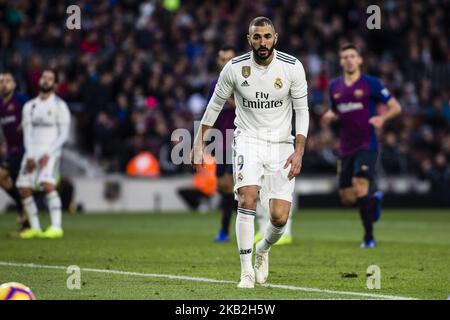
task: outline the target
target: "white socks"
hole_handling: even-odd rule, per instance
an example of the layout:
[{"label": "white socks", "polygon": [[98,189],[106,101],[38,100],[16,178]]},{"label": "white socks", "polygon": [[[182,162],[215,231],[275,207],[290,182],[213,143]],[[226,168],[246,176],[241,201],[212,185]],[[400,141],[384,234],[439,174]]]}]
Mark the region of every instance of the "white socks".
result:
[{"label": "white socks", "polygon": [[46,195],[47,203],[48,208],[50,213],[51,225],[54,227],[61,228],[62,215],[61,208],[61,200],[56,190],[55,190]]},{"label": "white socks", "polygon": [[33,195],[22,200],[23,206],[24,207],[26,212],[32,229],[41,229],[39,220],[37,207],[34,200]]},{"label": "white socks", "polygon": [[242,208],[238,208],[237,212],[236,223],[236,234],[238,247],[240,255],[241,265],[241,273],[253,272],[252,260],[252,256],[254,237],[254,220],[256,212],[255,210],[246,209]]},{"label": "white socks", "polygon": [[269,221],[269,222],[266,229],[263,240],[257,243],[256,248],[257,251],[261,250],[264,251],[269,251],[272,245],[274,244],[280,239],[284,232],[286,228],[287,224],[281,227],[277,227],[273,225],[271,221]]}]

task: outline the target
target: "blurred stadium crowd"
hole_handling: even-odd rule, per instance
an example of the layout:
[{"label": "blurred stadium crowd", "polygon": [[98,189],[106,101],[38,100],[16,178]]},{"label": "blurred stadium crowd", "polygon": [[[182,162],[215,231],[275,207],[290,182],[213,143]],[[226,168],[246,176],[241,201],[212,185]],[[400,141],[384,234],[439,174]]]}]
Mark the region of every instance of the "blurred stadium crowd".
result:
[{"label": "blurred stadium crowd", "polygon": [[128,161],[141,150],[149,151],[158,158],[162,175],[170,175],[191,169],[170,162],[171,134],[175,128],[193,129],[193,120],[200,118],[207,103],[206,97],[210,81],[217,76],[216,53],[222,45],[234,45],[240,54],[249,50],[245,37],[249,21],[255,16],[266,15],[273,19],[280,37],[277,48],[298,57],[305,67],[309,84],[309,96],[312,121],[303,167],[304,173],[335,173],[337,144],[333,131],[320,125],[320,116],[328,106],[328,81],[340,73],[337,49],[344,42],[352,41],[362,49],[365,61],[365,71],[380,77],[403,107],[403,115],[380,133],[382,144],[380,167],[385,174],[419,173],[431,179],[442,170],[449,175],[450,145],[450,28],[450,1],[385,1],[381,3],[381,30],[368,30],[366,9],[374,1],[334,1],[325,3],[317,0],[217,1],[139,1],[135,0],[75,1],[81,8],[82,30],[66,30],[66,9],[73,1],[39,1],[15,0],[0,2],[0,69],[12,69],[21,91],[31,96],[36,95],[38,78],[43,67],[48,66],[59,71],[60,84],[58,94],[67,101],[76,120],[77,150],[94,157],[110,172],[124,172]]}]

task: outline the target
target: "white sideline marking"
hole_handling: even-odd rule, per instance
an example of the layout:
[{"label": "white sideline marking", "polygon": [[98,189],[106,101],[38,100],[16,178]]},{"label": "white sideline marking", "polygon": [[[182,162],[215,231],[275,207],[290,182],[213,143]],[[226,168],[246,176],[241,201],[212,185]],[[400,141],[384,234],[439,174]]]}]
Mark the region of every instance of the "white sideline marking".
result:
[{"label": "white sideline marking", "polygon": [[[155,278],[162,278],[182,280],[192,281],[214,283],[235,284],[238,282],[226,280],[222,280],[200,277],[182,276],[166,274],[141,273],[139,272],[128,272],[124,271],[103,269],[87,268],[80,268],[81,271],[99,273],[113,274],[122,275]],[[300,287],[284,285],[270,284],[263,284],[264,287],[297,291],[324,293],[344,295],[365,297],[382,299],[399,300],[416,300],[417,298],[398,296],[377,294],[357,292],[329,290],[325,289]],[[0,261],[0,266],[25,267],[27,268],[54,269],[66,270],[68,268],[63,266],[45,265],[30,263],[24,263],[6,262]]]}]

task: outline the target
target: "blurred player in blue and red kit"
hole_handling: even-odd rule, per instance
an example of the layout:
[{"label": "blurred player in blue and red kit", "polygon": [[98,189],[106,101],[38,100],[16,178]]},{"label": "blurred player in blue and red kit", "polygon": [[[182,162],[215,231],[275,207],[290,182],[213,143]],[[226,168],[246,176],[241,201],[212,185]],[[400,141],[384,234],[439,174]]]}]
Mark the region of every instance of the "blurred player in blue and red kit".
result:
[{"label": "blurred player in blue and red kit", "polygon": [[[234,193],[233,189],[234,185],[233,176],[233,170],[232,163],[227,163],[225,159],[231,159],[231,157],[227,157],[227,153],[231,153],[231,139],[227,139],[227,130],[233,132],[235,128],[234,122],[235,118],[235,106],[233,96],[227,100],[227,101],[214,126],[221,132],[223,139],[223,144],[216,147],[221,148],[223,159],[216,159],[217,163],[217,168],[216,173],[218,180],[218,190],[222,197],[221,204],[222,213],[221,228],[215,238],[215,242],[225,242],[229,241],[229,229],[232,212],[237,209],[237,203],[234,198]],[[225,66],[228,61],[235,57],[236,52],[233,46],[224,46],[218,51],[217,58],[217,64],[220,70]],[[214,92],[215,87],[217,83],[217,77],[211,84],[208,95],[208,101]]]},{"label": "blurred player in blue and red kit", "polygon": [[0,185],[11,197],[15,201],[19,215],[18,220],[21,230],[29,228],[29,224],[26,216],[23,212],[23,208],[20,195],[15,183],[19,173],[22,157],[24,152],[23,141],[23,137],[21,125],[22,117],[22,107],[28,99],[25,95],[15,92],[16,87],[16,83],[11,72],[0,72],[0,123],[3,134],[3,138],[6,145],[6,154],[1,156],[0,169]]},{"label": "blurred player in blue and red kit", "polygon": [[[343,76],[337,78],[330,82],[329,89],[331,109],[324,114],[322,119],[325,125],[336,119],[339,125],[340,145],[340,159],[338,164],[339,186],[339,192],[341,200],[344,205],[356,205],[359,209],[360,215],[365,232],[361,248],[374,248],[376,244],[373,232],[373,223],[379,219],[381,212],[382,192],[369,193],[370,183],[374,177],[376,163],[378,155],[378,144],[375,129],[381,129],[386,121],[393,119],[401,113],[401,107],[397,101],[381,83],[379,79],[362,73],[361,68],[363,60],[358,48],[352,44],[346,44],[340,50],[340,64],[343,69]],[[376,110],[377,103],[386,104],[387,110],[383,115],[377,115]]]}]

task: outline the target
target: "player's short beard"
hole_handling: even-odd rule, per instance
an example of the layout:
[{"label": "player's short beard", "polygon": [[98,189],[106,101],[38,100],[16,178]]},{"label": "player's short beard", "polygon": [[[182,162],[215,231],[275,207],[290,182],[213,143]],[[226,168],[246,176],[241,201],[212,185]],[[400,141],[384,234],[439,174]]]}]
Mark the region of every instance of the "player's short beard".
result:
[{"label": "player's short beard", "polygon": [[258,51],[253,45],[251,46],[254,54],[258,59],[262,60],[266,60],[272,55],[275,45],[275,44],[270,48],[264,48],[268,50],[268,55],[264,57],[260,56]]},{"label": "player's short beard", "polygon": [[9,91],[6,89],[4,89],[4,90],[0,92],[0,96],[4,98],[6,98],[10,96],[15,91],[13,90],[9,90]]},{"label": "player's short beard", "polygon": [[43,93],[48,93],[53,91],[54,87],[52,86],[48,86],[48,87],[44,85],[39,85],[39,91]]}]

